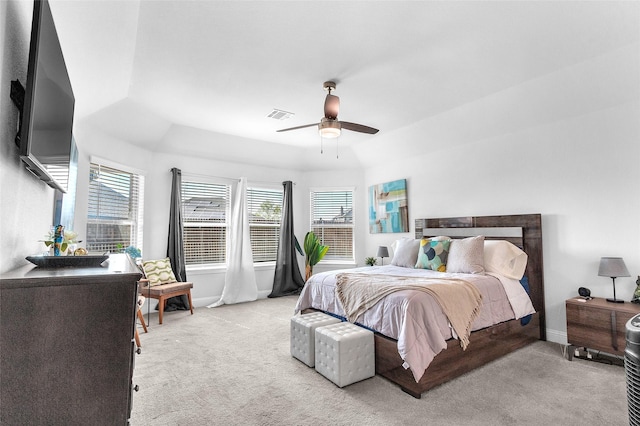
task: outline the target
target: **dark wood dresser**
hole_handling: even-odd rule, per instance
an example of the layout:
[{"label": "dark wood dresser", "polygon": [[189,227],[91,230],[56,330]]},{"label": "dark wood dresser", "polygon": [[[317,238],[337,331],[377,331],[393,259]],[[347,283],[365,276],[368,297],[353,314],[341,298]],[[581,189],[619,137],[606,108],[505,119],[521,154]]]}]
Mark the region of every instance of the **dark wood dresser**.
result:
[{"label": "dark wood dresser", "polygon": [[132,378],[134,359],[134,334],[137,292],[137,282],[142,275],[127,255],[113,255],[99,267],[36,268],[32,264],[0,276],[0,425],[127,425],[129,420],[132,400]]},{"label": "dark wood dresser", "polygon": [[590,300],[585,300],[581,298],[574,298],[566,300],[567,337],[568,343],[572,346],[583,347],[621,356],[624,356],[626,338],[625,333],[625,326],[627,321],[640,312],[640,305],[628,302],[622,303],[613,303],[597,297]]}]

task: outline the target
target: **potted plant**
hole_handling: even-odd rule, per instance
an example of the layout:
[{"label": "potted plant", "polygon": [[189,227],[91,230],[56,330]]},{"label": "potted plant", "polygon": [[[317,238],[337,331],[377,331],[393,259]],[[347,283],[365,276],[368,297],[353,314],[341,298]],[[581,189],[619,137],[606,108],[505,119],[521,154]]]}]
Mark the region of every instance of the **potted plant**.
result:
[{"label": "potted plant", "polygon": [[329,246],[322,245],[320,241],[313,231],[311,231],[306,234],[304,241],[305,263],[305,282],[311,277],[313,270],[313,266],[317,264],[325,255],[329,249]]},{"label": "potted plant", "polygon": [[71,230],[65,230],[63,225],[57,225],[52,228],[50,232],[42,242],[49,248],[53,248],[56,256],[67,254],[67,249],[73,247],[70,251],[72,255],[75,248],[75,244],[82,242],[77,240],[77,233]]},{"label": "potted plant", "polygon": [[365,260],[365,264],[372,266],[376,265],[377,261],[378,260],[374,257],[367,257]]}]

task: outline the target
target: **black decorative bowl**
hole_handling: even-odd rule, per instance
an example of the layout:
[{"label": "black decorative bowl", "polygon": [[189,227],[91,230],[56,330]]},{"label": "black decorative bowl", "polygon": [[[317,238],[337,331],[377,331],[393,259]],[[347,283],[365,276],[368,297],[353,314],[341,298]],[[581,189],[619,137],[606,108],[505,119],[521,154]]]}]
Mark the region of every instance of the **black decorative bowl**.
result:
[{"label": "black decorative bowl", "polygon": [[109,255],[86,255],[82,256],[27,256],[25,259],[39,267],[50,268],[73,267],[99,267],[104,261],[108,259]]}]

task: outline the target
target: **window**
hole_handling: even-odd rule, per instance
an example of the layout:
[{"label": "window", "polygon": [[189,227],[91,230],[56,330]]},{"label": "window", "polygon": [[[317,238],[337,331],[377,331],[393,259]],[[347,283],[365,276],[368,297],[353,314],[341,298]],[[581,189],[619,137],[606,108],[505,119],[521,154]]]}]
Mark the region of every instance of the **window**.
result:
[{"label": "window", "polygon": [[324,259],[343,260],[355,260],[354,251],[353,234],[354,226],[353,203],[353,189],[344,189],[342,190],[312,190],[310,194],[310,228],[319,238],[322,244],[330,246]]},{"label": "window", "polygon": [[143,208],[142,203],[144,188],[144,177],[136,174],[99,164],[90,163],[90,175],[86,247],[88,251],[93,253],[118,252],[130,245],[142,249]]},{"label": "window", "polygon": [[189,181],[183,178],[181,190],[183,218],[183,243],[187,265],[216,264],[224,264],[226,260],[226,247],[227,223],[230,195],[230,185],[226,184]]},{"label": "window", "polygon": [[248,188],[247,193],[248,211],[251,243],[254,262],[259,262],[276,261],[279,238],[283,199],[283,190],[266,189],[256,188]]}]

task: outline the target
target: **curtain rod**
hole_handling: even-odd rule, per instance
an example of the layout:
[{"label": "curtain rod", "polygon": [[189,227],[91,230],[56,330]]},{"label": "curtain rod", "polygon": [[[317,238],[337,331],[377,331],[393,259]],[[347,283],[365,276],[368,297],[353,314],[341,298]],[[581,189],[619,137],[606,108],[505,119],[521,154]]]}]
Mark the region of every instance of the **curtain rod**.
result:
[{"label": "curtain rod", "polygon": [[[229,180],[240,181],[240,178],[234,178],[217,176],[200,174],[194,173],[184,173],[188,176],[198,177],[205,178],[209,178],[225,180]],[[282,185],[284,181],[279,182],[265,181],[256,181],[252,180],[253,182],[265,184],[277,184]],[[297,182],[292,182],[295,187],[296,183]],[[170,171],[172,170],[171,168]]]}]

